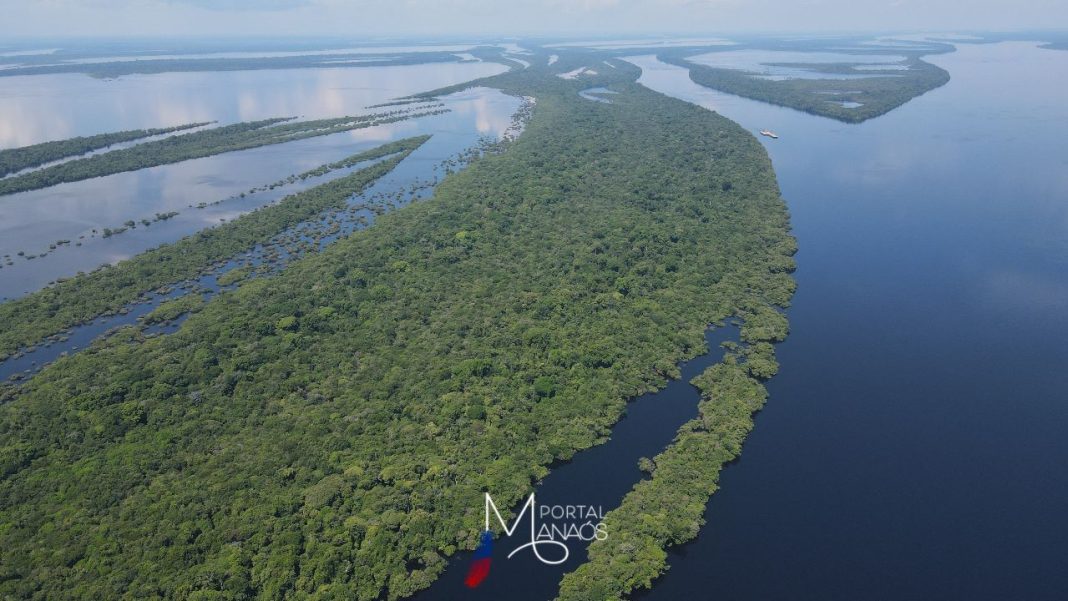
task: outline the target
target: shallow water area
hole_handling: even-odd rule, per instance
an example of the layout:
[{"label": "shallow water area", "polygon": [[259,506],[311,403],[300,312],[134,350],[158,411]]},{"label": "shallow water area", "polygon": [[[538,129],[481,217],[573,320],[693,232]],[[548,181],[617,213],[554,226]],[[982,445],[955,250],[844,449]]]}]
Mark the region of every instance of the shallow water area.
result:
[{"label": "shallow water area", "polygon": [[[433,139],[418,154],[430,151],[441,161],[476,143],[480,136],[499,137],[508,129],[519,101],[496,90],[479,88],[444,97],[446,113],[308,139],[223,154],[0,197],[0,259],[9,254],[0,269],[0,300],[21,296],[60,278],[115,262],[240,215],[322,181],[318,178],[251,194],[247,191],[394,140],[422,134],[433,134]],[[177,216],[145,227],[139,221],[176,210]],[[103,238],[104,228],[118,229],[131,219],[138,225],[119,234]],[[49,246],[61,240],[72,241],[50,251]]]}]

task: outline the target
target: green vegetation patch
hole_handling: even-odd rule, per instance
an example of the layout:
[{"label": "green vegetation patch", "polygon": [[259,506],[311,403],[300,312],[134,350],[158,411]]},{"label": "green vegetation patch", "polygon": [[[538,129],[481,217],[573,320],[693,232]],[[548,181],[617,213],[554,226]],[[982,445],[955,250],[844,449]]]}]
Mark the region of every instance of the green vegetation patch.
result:
[{"label": "green vegetation patch", "polygon": [[[684,55],[677,53],[661,53],[658,58],[665,62],[689,69],[691,80],[705,87],[850,123],[858,123],[884,114],[918,96],[943,85],[949,81],[949,73],[943,69],[914,56],[905,61],[909,69],[877,71],[858,70],[851,64],[814,64],[810,65],[790,64],[786,66],[817,68],[827,73],[844,73],[871,76],[845,79],[811,79],[801,78],[778,80],[764,79],[746,71],[701,65],[689,61]],[[851,108],[849,103],[861,104]]]},{"label": "green vegetation patch", "polygon": [[457,548],[474,548],[481,527],[483,490],[508,505],[527,493],[553,462],[599,442],[621,415],[627,398],[663,384],[678,360],[699,354],[709,322],[762,309],[791,290],[788,220],[767,155],[754,137],[721,116],[633,84],[638,71],[622,66],[595,81],[619,92],[612,105],[588,102],[576,94],[590,82],[568,82],[540,69],[515,70],[485,83],[538,100],[526,132],[502,154],[488,156],[444,180],[431,200],[384,215],[374,224],[267,278],[252,280],[211,300],[171,335],[148,338],[129,328],[83,352],[56,362],[21,387],[5,389],[0,415],[0,595],[21,598],[400,598],[431,584]]},{"label": "green vegetation patch", "polygon": [[342,163],[348,165],[393,155],[397,156],[324,184],[286,197],[278,203],[261,208],[232,221],[187,237],[173,244],[167,244],[123,262],[60,282],[55,285],[18,299],[0,304],[0,353],[9,354],[67,328],[119,309],[146,293],[163,286],[194,277],[216,261],[233,256],[288,228],[311,218],[328,209],[343,207],[347,199],[390,171],[429,137],[422,136],[401,140],[359,153]]},{"label": "green vegetation patch", "polygon": [[203,295],[195,292],[191,292],[179,297],[162,303],[154,310],[143,317],[143,323],[150,325],[169,322],[174,320],[188,313],[194,312],[202,308],[205,303]]},{"label": "green vegetation patch", "polygon": [[83,154],[119,143],[127,142],[204,126],[209,124],[205,123],[194,123],[165,128],[131,130],[78,137],[63,140],[46,142],[18,148],[0,150],[0,177],[26,169],[62,159]]},{"label": "green vegetation patch", "polygon": [[[655,579],[667,569],[667,548],[695,539],[703,523],[703,515],[709,498],[718,488],[719,475],[724,465],[740,456],[743,442],[753,426],[753,414],[762,408],[768,393],[761,382],[774,375],[778,369],[772,344],[786,336],[785,317],[777,329],[753,328],[746,322],[742,334],[749,343],[728,352],[723,362],[713,366],[691,381],[702,393],[698,417],[682,426],[673,444],[652,460],[645,460],[645,468],[652,473],[652,478],[639,482],[618,507],[606,514],[604,522],[610,535],[607,539],[590,543],[588,561],[563,577],[558,601],[621,600],[636,590],[651,588]],[[754,299],[762,315],[748,314],[762,322],[768,321],[775,312],[762,299]]]},{"label": "green vegetation patch", "polygon": [[395,122],[407,119],[441,113],[444,109],[418,112],[397,111],[367,115],[305,121],[293,121],[289,118],[276,118],[235,124],[148,142],[131,147],[73,160],[13,177],[0,180],[0,196],[71,182],[157,166],[229,152],[288,142]]}]

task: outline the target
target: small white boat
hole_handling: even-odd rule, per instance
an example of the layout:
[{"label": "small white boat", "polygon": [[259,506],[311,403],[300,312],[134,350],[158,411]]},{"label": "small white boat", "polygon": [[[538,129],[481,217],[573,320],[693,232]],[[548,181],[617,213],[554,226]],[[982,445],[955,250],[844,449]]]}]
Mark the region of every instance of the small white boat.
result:
[{"label": "small white boat", "polygon": [[765,129],[758,132],[762,135],[766,136],[770,138],[777,139],[779,138],[779,136],[770,130]]}]

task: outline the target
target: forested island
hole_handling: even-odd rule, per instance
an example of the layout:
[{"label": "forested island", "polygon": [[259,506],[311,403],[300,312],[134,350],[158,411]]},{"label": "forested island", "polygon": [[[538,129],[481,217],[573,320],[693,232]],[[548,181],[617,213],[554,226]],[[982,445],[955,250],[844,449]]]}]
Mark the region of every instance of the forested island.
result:
[{"label": "forested island", "polygon": [[[390,123],[444,112],[443,107],[423,110],[408,110],[400,109],[383,113],[303,121],[295,121],[290,116],[233,124],[146,142],[130,147],[71,160],[0,180],[0,196],[98,177],[163,165],[235,151],[288,142]],[[56,143],[58,147],[77,143],[65,141]]]},{"label": "forested island", "polygon": [[129,142],[209,125],[207,123],[193,123],[165,128],[143,129],[100,134],[91,136],[83,136],[62,140],[45,142],[23,147],[0,150],[0,177],[63,159],[84,154],[120,143]]},{"label": "forested island", "polygon": [[[474,548],[482,526],[481,494],[488,490],[509,506],[530,491],[552,464],[598,442],[621,416],[628,398],[662,385],[680,360],[701,353],[707,325],[733,316],[745,321],[744,346],[698,380],[707,395],[698,421],[689,424],[614,515],[621,533],[591,553],[591,563],[562,584],[564,598],[619,598],[663,570],[663,549],[695,533],[692,508],[704,506],[722,463],[734,455],[763,396],[760,381],[775,372],[771,343],[786,335],[786,319],[777,311],[791,299],[794,243],[768,156],[751,135],[724,117],[638,86],[638,69],[618,60],[575,82],[556,75],[589,65],[578,51],[545,68],[546,61],[474,83],[537,99],[524,135],[445,178],[430,199],[379,217],[374,224],[267,278],[252,279],[206,303],[168,306],[154,320],[196,310],[174,333],[150,337],[137,327],[125,328],[77,354],[59,360],[21,384],[2,387],[0,430],[0,595],[18,598],[402,598],[430,585],[456,550]],[[220,227],[1,307],[5,322],[24,325],[3,340],[7,351],[193,271],[359,190],[421,139],[378,150],[382,162]],[[673,505],[682,497],[687,507],[678,531],[629,522],[632,512]],[[584,100],[578,93],[594,85],[613,90],[612,104]],[[635,563],[625,576],[618,573],[619,560]]]},{"label": "forested island", "polygon": [[[858,70],[853,63],[771,63],[775,65],[805,68],[813,71],[813,78],[766,79],[746,71],[697,64],[687,59],[686,53],[666,52],[657,55],[662,61],[688,69],[694,82],[705,87],[850,123],[859,123],[887,113],[917,96],[943,85],[949,81],[948,72],[915,56],[909,57],[903,65],[906,69]],[[832,78],[833,74],[855,76],[847,79]],[[827,73],[828,77],[820,78],[819,73]]]}]

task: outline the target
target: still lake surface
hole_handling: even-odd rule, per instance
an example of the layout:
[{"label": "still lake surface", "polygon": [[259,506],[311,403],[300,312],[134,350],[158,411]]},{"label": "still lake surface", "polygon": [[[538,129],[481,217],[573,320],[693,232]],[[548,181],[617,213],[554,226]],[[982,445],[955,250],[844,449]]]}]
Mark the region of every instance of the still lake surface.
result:
[{"label": "still lake surface", "polygon": [[80,136],[131,129],[175,126],[194,122],[217,121],[221,124],[295,115],[308,120],[381,111],[364,107],[404,96],[503,72],[507,68],[497,63],[476,63],[445,63],[376,67],[165,73],[124,76],[116,79],[98,79],[79,73],[0,77],[0,149]]},{"label": "still lake surface", "polygon": [[738,462],[726,469],[698,540],[671,553],[670,570],[643,599],[668,600],[703,597],[727,600],[812,599],[1068,599],[1068,220],[1068,107],[1062,74],[1068,73],[1068,52],[1040,49],[1029,43],[989,45],[959,45],[956,53],[927,58],[951,72],[951,82],[876,120],[852,126],[711,91],[693,84],[684,71],[647,57],[636,59],[648,87],[718,111],[753,131],[769,127],[782,138],[764,141],[772,158],[800,246],[797,295],[789,312],[792,334],[779,348],[780,373],[769,383],[770,398]]}]

